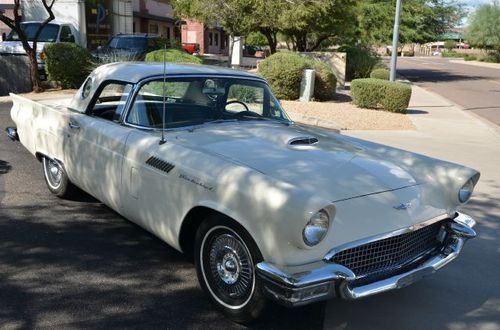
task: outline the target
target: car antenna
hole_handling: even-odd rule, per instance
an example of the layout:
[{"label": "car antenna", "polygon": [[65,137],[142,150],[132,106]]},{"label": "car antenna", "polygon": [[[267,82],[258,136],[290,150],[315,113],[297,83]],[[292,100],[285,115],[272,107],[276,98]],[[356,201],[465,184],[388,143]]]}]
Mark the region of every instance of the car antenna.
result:
[{"label": "car antenna", "polygon": [[166,102],[166,44],[164,45],[163,60],[163,99],[162,120],[162,132],[161,139],[159,143],[160,146],[166,142],[165,137],[165,122]]}]

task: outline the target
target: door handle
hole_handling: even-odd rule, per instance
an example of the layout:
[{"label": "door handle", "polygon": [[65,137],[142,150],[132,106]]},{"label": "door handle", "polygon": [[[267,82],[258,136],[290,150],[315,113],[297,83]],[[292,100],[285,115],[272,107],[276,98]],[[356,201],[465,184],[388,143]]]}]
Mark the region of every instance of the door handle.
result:
[{"label": "door handle", "polygon": [[68,125],[71,129],[80,129],[80,127],[76,122],[70,121]]}]

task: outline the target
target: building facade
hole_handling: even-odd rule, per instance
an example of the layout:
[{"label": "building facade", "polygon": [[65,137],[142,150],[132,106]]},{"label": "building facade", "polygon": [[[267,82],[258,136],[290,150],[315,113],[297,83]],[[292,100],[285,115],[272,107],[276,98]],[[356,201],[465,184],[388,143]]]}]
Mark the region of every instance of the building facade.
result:
[{"label": "building facade", "polygon": [[182,26],[182,43],[198,43],[200,48],[200,53],[204,54],[208,53],[213,54],[220,54],[227,55],[227,36],[223,29],[219,27],[210,28],[202,23],[192,20],[186,19]]}]

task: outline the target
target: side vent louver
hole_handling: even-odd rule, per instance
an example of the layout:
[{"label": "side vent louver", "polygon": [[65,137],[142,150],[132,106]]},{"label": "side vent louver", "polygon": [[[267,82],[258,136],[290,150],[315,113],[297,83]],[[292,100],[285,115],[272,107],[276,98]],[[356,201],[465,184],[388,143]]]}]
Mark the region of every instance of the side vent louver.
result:
[{"label": "side vent louver", "polygon": [[290,140],[289,140],[288,144],[291,146],[302,146],[313,145],[319,142],[319,140],[315,137],[298,137]]},{"label": "side vent louver", "polygon": [[150,166],[158,169],[164,172],[168,173],[175,167],[174,165],[163,160],[154,156],[151,156],[146,162],[146,164]]}]

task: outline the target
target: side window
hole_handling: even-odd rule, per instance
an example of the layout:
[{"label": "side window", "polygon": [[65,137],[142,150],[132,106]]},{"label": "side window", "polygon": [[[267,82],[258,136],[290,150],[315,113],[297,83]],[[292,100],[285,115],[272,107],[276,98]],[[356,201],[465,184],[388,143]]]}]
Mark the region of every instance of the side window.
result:
[{"label": "side window", "polygon": [[104,87],[100,89],[96,98],[94,98],[93,102],[89,107],[88,114],[94,116],[113,121],[118,122],[124,110],[125,105],[133,85],[119,82],[105,82]]},{"label": "side window", "polygon": [[61,42],[75,42],[74,37],[69,26],[62,26],[61,30],[60,39]]},{"label": "side window", "polygon": [[248,110],[259,114],[263,116],[264,108],[264,89],[261,87],[252,86],[248,85],[234,84],[230,86],[227,99],[225,110],[231,112],[239,112]]}]

